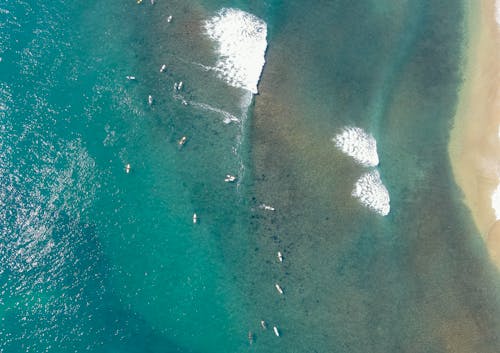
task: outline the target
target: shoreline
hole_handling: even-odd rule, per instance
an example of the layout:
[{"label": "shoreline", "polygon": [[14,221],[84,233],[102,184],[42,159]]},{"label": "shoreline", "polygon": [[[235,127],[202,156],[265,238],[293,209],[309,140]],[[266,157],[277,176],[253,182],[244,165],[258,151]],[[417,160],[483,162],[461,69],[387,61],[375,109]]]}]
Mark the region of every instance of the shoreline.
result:
[{"label": "shoreline", "polygon": [[467,4],[467,16],[466,23],[468,34],[464,57],[464,81],[459,96],[459,103],[450,137],[449,152],[454,178],[464,194],[464,202],[469,208],[476,225],[486,243],[492,261],[500,268],[500,223],[497,219],[492,203],[492,196],[500,182],[500,97],[498,92],[499,82],[500,64],[498,60],[500,31],[496,22],[495,0],[486,0],[472,4]]}]

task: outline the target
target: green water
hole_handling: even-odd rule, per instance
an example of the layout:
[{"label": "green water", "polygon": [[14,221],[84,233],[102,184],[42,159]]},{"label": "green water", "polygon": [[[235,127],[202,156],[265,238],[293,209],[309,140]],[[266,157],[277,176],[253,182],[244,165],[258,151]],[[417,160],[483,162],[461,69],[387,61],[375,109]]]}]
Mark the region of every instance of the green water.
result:
[{"label": "green water", "polygon": [[[282,310],[283,321],[289,322],[295,347],[325,352],[324,347],[333,347],[336,352],[495,352],[498,348],[498,275],[486,259],[487,255],[453,181],[448,159],[447,142],[460,82],[459,62],[463,28],[460,24],[465,14],[451,2],[378,2],[353,4],[339,1],[324,3],[305,12],[298,6],[291,8],[293,20],[283,32],[297,35],[279,35],[268,51],[268,63],[261,85],[261,99],[256,100],[254,123],[254,155],[257,195],[265,195],[282,212],[259,229],[279,234],[277,238],[255,239],[255,243],[283,248],[293,261],[281,278],[293,287]],[[331,139],[344,125],[357,125],[373,133],[378,142],[381,176],[391,194],[391,213],[385,218],[374,216],[349,195],[354,181],[367,169],[356,165],[333,147]],[[285,49],[299,47],[292,53]]]},{"label": "green water", "polygon": [[[447,154],[447,143],[459,86],[464,14],[459,2],[447,1],[197,1],[115,2],[46,2],[30,1],[0,3],[0,237],[0,352],[146,352],[497,352],[499,347],[499,276],[491,264],[453,181]],[[216,60],[213,44],[203,34],[199,24],[225,5],[251,12],[268,23],[268,50],[258,94],[248,106],[248,93],[229,86],[199,65],[213,66]],[[377,138],[381,176],[391,195],[391,213],[384,218],[361,206],[350,194],[355,181],[365,170],[335,148],[331,138],[346,125],[360,126]],[[204,103],[238,117],[243,123],[224,124],[222,114],[201,107]],[[239,175],[238,184],[223,183],[226,173]],[[174,82],[185,83],[179,98],[173,90]],[[274,205],[276,212],[267,212],[258,208],[261,203]],[[281,284],[285,295],[279,296],[273,284]],[[277,325],[282,337],[275,337],[270,328]],[[284,263],[277,262],[276,251],[283,251]],[[182,136],[189,138],[181,149],[177,143]],[[199,215],[198,225],[191,222],[194,211]],[[163,63],[169,65],[166,74],[158,71]],[[248,344],[248,331],[254,333],[253,345]],[[260,320],[267,321],[268,330],[261,330]],[[152,107],[146,102],[149,94],[155,99]]]}]

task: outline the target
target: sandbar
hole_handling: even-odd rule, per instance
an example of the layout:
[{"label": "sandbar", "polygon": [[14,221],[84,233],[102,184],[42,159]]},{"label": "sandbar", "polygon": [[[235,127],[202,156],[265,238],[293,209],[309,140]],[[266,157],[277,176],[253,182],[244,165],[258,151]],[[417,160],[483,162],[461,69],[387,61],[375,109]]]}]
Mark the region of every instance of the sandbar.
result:
[{"label": "sandbar", "polygon": [[492,260],[500,269],[500,222],[497,218],[492,203],[492,195],[500,182],[500,97],[499,93],[500,81],[500,28],[495,18],[495,0],[483,0],[479,1],[467,2],[467,41],[464,58],[463,84],[459,96],[459,103],[454,121],[454,126],[451,132],[449,148],[450,158],[455,179],[464,194],[464,201],[470,209],[476,226],[486,242]]}]

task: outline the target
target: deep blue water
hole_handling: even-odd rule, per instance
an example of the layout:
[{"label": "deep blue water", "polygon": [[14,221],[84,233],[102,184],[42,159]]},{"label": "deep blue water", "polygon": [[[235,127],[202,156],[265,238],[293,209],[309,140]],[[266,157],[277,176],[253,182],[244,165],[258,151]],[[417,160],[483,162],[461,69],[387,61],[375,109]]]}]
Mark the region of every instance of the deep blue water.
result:
[{"label": "deep blue water", "polygon": [[[463,39],[464,10],[454,1],[240,1],[156,1],[155,5],[112,1],[31,1],[0,2],[0,352],[323,352],[499,352],[499,276],[489,262],[452,178],[447,155],[447,140],[460,83],[460,58]],[[243,104],[246,92],[230,87],[198,64],[213,65],[216,59],[213,46],[201,32],[200,23],[225,5],[252,12],[268,23],[268,49],[259,94]],[[382,178],[391,193],[391,213],[384,218],[362,207],[350,194],[354,180],[364,170],[336,150],[330,139],[345,125],[358,125],[373,134],[378,141]],[[204,103],[240,118],[243,123],[224,124],[222,114],[196,105]],[[183,80],[187,107],[173,92],[174,83]],[[239,175],[239,183],[223,183],[226,173]],[[276,212],[265,212],[257,207],[261,202],[274,205]],[[273,286],[278,281],[286,291],[281,298]],[[284,252],[284,264],[277,263],[276,251]],[[279,339],[270,330],[274,324],[281,330]],[[162,63],[169,64],[166,74],[158,73]],[[180,137],[188,136],[186,146],[178,147]],[[269,329],[262,331],[259,320],[266,320]],[[194,211],[199,215],[198,225],[191,222]],[[248,331],[254,333],[253,345],[248,344]],[[155,98],[151,107],[146,100],[149,94]]]}]

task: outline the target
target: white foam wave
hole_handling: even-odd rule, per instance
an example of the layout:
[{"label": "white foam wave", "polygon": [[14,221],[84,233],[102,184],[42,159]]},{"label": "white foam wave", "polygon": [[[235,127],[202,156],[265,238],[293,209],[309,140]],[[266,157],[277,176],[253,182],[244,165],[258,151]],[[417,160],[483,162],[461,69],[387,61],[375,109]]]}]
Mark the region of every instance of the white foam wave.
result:
[{"label": "white foam wave", "polygon": [[[495,216],[496,220],[500,220],[500,180],[499,178],[499,183],[494,191],[491,196],[491,205],[495,213]],[[497,0],[496,3],[497,7],[496,8],[497,17],[497,22],[500,18],[498,18],[500,16],[499,12],[500,4],[500,0]],[[500,126],[499,124],[497,133],[499,140],[500,138]]]},{"label": "white foam wave", "polygon": [[208,36],[217,43],[217,50],[219,57],[216,68],[220,77],[226,81],[229,85],[242,88],[251,91],[254,95],[258,92],[257,87],[263,67],[265,63],[265,53],[267,46],[267,26],[265,22],[259,18],[249,13],[237,9],[227,8],[223,8],[215,16],[204,22],[204,27]]},{"label": "white foam wave", "polygon": [[499,31],[500,29],[500,0],[496,0],[495,3],[495,17]]},{"label": "white foam wave", "polygon": [[358,198],[363,205],[371,209],[381,215],[386,216],[390,211],[390,198],[388,190],[382,182],[378,171],[376,169],[361,176],[355,184],[352,194],[354,197]]},{"label": "white foam wave", "polygon": [[345,127],[341,133],[337,135],[332,139],[340,150],[346,154],[354,158],[359,163],[365,166],[377,166],[379,163],[376,142],[375,138],[370,134],[366,133],[363,129],[356,127]]},{"label": "white foam wave", "polygon": [[500,220],[500,182],[497,186],[497,187],[491,196],[491,201],[492,207],[495,213],[495,216],[496,220]]}]

